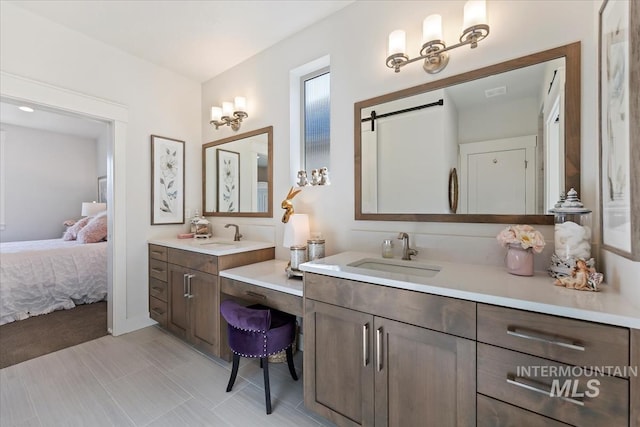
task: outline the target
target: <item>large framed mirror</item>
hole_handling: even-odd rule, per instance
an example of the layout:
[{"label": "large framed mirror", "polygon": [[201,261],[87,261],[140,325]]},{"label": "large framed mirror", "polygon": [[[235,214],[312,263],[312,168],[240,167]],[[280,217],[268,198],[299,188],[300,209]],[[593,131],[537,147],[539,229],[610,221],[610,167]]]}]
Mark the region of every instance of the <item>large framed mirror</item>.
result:
[{"label": "large framed mirror", "polygon": [[203,210],[203,216],[252,217],[273,217],[273,127],[270,126],[204,144],[202,148]]},{"label": "large framed mirror", "polygon": [[553,216],[547,212],[570,187],[580,191],[580,90],[581,86],[580,41],[462,74],[358,102],[354,104],[355,177],[355,220],[553,224]]}]

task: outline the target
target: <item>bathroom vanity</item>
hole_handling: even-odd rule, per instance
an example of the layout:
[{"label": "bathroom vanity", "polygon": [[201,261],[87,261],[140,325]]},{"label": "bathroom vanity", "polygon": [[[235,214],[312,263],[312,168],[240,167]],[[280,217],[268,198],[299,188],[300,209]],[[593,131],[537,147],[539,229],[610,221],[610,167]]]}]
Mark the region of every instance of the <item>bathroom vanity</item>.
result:
[{"label": "bathroom vanity", "polygon": [[[377,259],[374,254],[347,252],[301,265],[305,275],[304,387],[306,407],[342,426],[430,425],[485,426],[520,425],[534,426],[591,425],[638,426],[639,378],[624,369],[640,365],[640,308],[606,287],[599,293],[581,292],[553,286],[553,280],[543,272],[531,277],[511,276],[502,267]],[[622,369],[594,374],[594,367],[617,367]]]},{"label": "bathroom vanity", "polygon": [[273,259],[275,255],[274,245],[262,242],[242,241],[238,242],[218,239],[204,239],[200,240],[168,238],[149,240],[149,299],[150,317],[158,322],[160,326],[205,352],[215,356],[221,356],[221,337],[226,331],[221,332],[219,309],[220,297],[220,271],[239,266]]}]

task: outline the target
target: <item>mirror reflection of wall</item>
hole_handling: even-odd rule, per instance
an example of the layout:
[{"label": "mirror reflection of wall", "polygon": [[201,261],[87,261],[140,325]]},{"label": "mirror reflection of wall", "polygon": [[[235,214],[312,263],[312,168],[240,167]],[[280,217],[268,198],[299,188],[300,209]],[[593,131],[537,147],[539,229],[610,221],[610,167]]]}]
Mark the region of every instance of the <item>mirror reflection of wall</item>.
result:
[{"label": "mirror reflection of wall", "polygon": [[560,112],[564,111],[565,58],[553,60],[375,105],[361,109],[362,213],[422,213],[451,214],[448,201],[448,183],[450,170],[457,167],[460,177],[459,214],[545,214],[555,204],[564,188],[564,117]]},{"label": "mirror reflection of wall", "polygon": [[272,128],[269,127],[222,140],[213,142],[203,145],[203,197],[204,215],[234,215],[265,216],[269,214],[271,205],[270,201],[271,161],[270,157]]}]

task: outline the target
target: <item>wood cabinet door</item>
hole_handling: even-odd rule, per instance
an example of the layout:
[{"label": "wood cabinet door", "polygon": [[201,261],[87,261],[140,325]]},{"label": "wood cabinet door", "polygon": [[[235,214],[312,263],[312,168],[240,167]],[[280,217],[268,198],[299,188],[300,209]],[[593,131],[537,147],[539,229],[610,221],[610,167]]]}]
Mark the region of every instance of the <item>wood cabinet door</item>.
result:
[{"label": "wood cabinet door", "polygon": [[188,336],[189,324],[187,290],[185,275],[189,273],[189,269],[172,264],[168,264],[169,279],[168,284],[169,288],[168,307],[169,314],[168,317],[168,329],[174,333],[184,338]]},{"label": "wood cabinet door", "polygon": [[374,402],[372,345],[373,333],[373,316],[360,312],[307,299],[305,303],[304,334],[304,395],[306,407],[341,426],[374,426],[373,407]]},{"label": "wood cabinet door", "polygon": [[218,287],[218,276],[198,271],[193,270],[189,272],[188,285],[189,296],[187,298],[189,301],[190,318],[191,324],[189,339],[196,345],[202,347],[208,352],[214,354],[218,353],[219,306],[218,301],[219,296]]},{"label": "wood cabinet door", "polygon": [[376,317],[374,324],[375,412],[375,427],[385,426],[394,427],[417,426],[476,426],[476,387],[475,376],[476,346],[474,341],[382,318]]}]

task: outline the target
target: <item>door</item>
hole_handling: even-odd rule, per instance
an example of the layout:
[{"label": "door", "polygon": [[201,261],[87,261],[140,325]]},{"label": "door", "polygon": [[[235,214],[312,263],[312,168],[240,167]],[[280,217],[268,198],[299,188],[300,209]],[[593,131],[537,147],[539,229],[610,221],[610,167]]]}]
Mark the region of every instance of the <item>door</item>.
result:
[{"label": "door", "polygon": [[217,332],[219,328],[219,317],[215,314],[219,312],[218,297],[218,276],[199,271],[191,270],[187,282],[190,316],[191,324],[190,333],[190,341],[194,344],[203,348],[208,352],[214,354],[218,354],[217,345]]},{"label": "door", "polygon": [[304,391],[305,406],[341,426],[374,426],[373,407],[374,401],[373,390],[373,360],[372,356],[373,316],[360,312],[307,299],[305,304],[304,359]]},{"label": "door", "polygon": [[461,176],[460,185],[460,213],[477,214],[534,214],[536,203],[536,157],[535,153],[536,141],[536,135],[463,144],[460,145]]},{"label": "door", "polygon": [[375,317],[375,427],[385,426],[394,427],[417,426],[475,426],[476,400],[475,364],[476,358],[476,347],[474,341],[386,319]]},{"label": "door", "polygon": [[187,281],[186,275],[189,273],[189,269],[172,264],[168,264],[169,281],[168,282],[169,289],[168,308],[169,313],[168,320],[168,329],[183,338],[187,338],[189,327]]}]

